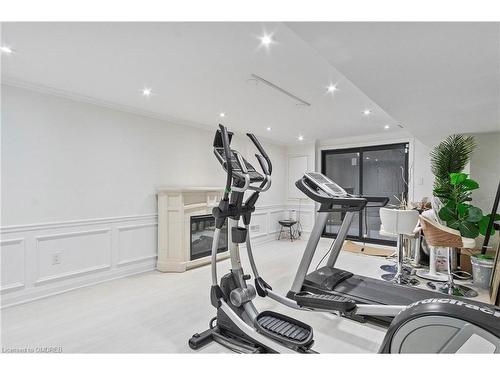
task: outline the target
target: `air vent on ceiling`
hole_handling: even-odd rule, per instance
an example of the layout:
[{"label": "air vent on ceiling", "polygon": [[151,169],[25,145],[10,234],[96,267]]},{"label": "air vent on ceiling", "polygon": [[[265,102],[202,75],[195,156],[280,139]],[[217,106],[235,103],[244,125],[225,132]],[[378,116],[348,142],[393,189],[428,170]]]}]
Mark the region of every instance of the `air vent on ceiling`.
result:
[{"label": "air vent on ceiling", "polygon": [[271,88],[276,90],[281,93],[286,95],[291,98],[295,100],[297,105],[311,106],[311,103],[308,102],[302,99],[286,90],[271,82],[267,80],[262,77],[255,74],[251,74],[251,79],[264,84]]}]

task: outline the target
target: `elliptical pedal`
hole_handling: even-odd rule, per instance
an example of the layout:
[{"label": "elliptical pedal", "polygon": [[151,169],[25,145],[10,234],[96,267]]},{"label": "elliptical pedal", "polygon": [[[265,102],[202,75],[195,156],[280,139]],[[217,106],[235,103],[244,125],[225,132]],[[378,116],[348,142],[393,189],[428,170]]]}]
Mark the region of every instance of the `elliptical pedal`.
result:
[{"label": "elliptical pedal", "polygon": [[304,323],[290,317],[271,311],[263,311],[256,317],[254,325],[258,332],[275,340],[293,347],[306,347],[312,343],[313,337],[313,332],[312,327]]},{"label": "elliptical pedal", "polygon": [[295,294],[294,298],[301,307],[305,307],[335,311],[338,311],[343,313],[347,313],[351,312],[356,309],[356,302],[353,300],[347,297],[330,294],[315,294],[307,292],[301,292],[296,294]]}]

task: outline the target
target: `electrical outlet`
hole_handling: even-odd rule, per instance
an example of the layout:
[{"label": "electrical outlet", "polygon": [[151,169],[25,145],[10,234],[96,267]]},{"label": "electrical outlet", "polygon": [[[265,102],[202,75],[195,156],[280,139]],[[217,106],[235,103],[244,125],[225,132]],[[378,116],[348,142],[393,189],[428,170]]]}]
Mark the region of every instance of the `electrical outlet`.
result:
[{"label": "electrical outlet", "polygon": [[250,231],[254,232],[258,232],[260,229],[260,225],[251,225],[250,227]]},{"label": "electrical outlet", "polygon": [[61,264],[61,260],[62,256],[61,252],[57,252],[53,254],[52,255],[52,265],[56,265]]}]

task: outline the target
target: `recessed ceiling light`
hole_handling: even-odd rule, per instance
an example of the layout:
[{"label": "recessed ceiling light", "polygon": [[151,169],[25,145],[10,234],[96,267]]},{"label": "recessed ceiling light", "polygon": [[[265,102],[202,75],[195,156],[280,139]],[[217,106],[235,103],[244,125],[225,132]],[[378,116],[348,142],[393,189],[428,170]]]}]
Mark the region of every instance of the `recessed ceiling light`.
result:
[{"label": "recessed ceiling light", "polygon": [[13,53],[13,52],[12,48],[6,45],[2,45],[0,48],[0,51],[5,54],[9,55]]},{"label": "recessed ceiling light", "polygon": [[220,113],[219,114],[220,117],[225,117],[226,115],[226,113],[224,112],[222,112]]},{"label": "recessed ceiling light", "polygon": [[152,94],[152,89],[150,88],[143,88],[141,91],[143,96],[148,97],[150,97]]},{"label": "recessed ceiling light", "polygon": [[297,139],[300,141],[303,141],[304,139],[305,138],[301,135],[299,135]]},{"label": "recessed ceiling light", "polygon": [[273,35],[265,34],[259,38],[261,42],[261,45],[268,48],[270,45],[274,43],[274,39],[273,41],[272,36]]},{"label": "recessed ceiling light", "polygon": [[267,131],[271,131],[273,129],[271,127],[267,127],[266,129]]},{"label": "recessed ceiling light", "polygon": [[385,125],[384,128],[386,130],[388,130],[390,127],[390,125]]},{"label": "recessed ceiling light", "polygon": [[364,115],[367,116],[371,114],[371,110],[369,109],[365,109],[363,112]]},{"label": "recessed ceiling light", "polygon": [[369,158],[367,155],[366,160],[370,160],[370,156]]},{"label": "recessed ceiling light", "polygon": [[338,89],[336,85],[337,84],[330,84],[327,88],[327,92],[333,94],[334,92],[338,91]]}]

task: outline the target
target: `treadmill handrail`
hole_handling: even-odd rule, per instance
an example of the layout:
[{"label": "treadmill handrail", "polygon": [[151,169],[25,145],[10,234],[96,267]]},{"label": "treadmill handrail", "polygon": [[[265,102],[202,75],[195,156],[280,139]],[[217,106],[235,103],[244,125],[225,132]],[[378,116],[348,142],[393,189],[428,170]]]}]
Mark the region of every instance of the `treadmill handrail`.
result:
[{"label": "treadmill handrail", "polygon": [[[358,195],[357,197],[363,198],[367,200],[367,204],[366,206],[367,208],[372,207],[385,207],[389,201],[389,197],[381,196],[372,196]],[[381,203],[378,205],[371,205],[368,203]]]}]

